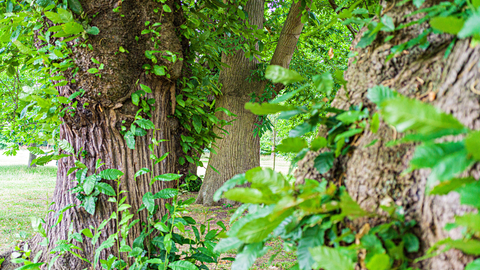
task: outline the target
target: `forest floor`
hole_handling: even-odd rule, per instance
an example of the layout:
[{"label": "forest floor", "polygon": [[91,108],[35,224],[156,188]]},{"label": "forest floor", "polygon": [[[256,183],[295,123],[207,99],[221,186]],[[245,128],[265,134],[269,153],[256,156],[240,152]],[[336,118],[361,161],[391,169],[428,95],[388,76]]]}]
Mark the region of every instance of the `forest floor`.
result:
[{"label": "forest floor", "polygon": [[[33,168],[27,168],[26,164],[28,160],[28,151],[22,150],[14,157],[5,157],[0,150],[0,254],[18,242],[32,237],[34,232],[31,226],[30,217],[43,217],[46,213],[48,204],[54,190],[57,170],[54,162],[43,167]],[[230,217],[236,208],[229,205],[206,207],[202,205],[194,204],[189,206],[187,215],[192,217],[199,223],[205,224],[210,223],[211,229],[222,229],[215,223],[222,221],[229,229]],[[282,242],[278,240],[268,244],[271,248],[265,256],[257,260],[253,269],[288,269],[294,264],[295,258],[293,254],[283,251]],[[289,163],[281,157],[277,157],[275,169],[287,174]],[[272,167],[273,162],[270,156],[261,156],[261,167]],[[228,261],[222,261],[217,265],[210,265],[211,269],[230,269]],[[197,195],[196,193],[183,193],[179,199],[184,200]],[[234,257],[236,254],[222,254],[221,258],[226,257]],[[204,168],[199,167],[199,175],[205,172]],[[193,236],[193,231],[187,231],[187,236]],[[203,156],[202,161],[206,163],[208,156]],[[275,259],[269,262],[271,256],[276,255]]]}]

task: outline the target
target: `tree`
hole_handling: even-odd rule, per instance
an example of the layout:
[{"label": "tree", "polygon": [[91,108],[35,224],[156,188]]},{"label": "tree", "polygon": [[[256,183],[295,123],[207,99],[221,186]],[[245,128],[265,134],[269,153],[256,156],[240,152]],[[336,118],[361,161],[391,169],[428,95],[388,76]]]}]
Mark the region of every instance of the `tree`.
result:
[{"label": "tree", "polygon": [[[217,141],[216,153],[211,154],[203,183],[196,202],[205,205],[214,205],[213,194],[226,181],[235,175],[260,165],[260,138],[254,135],[254,131],[258,118],[244,108],[244,104],[252,99],[251,94],[260,97],[268,82],[252,76],[253,71],[258,68],[258,61],[252,57],[246,57],[243,52],[239,51],[232,55],[223,54],[221,61],[229,66],[221,71],[219,81],[222,85],[222,95],[217,96],[217,106],[226,108],[237,117],[218,115],[219,119],[226,119],[233,122],[224,128],[228,132],[223,139]],[[271,60],[270,64],[288,67],[292,58],[299,37],[303,28],[303,24],[301,20],[302,8],[302,0],[297,2],[293,1]],[[249,22],[262,30],[264,19],[264,1],[249,0],[244,8],[249,15]],[[279,85],[276,92],[282,89]]]},{"label": "tree", "polygon": [[[150,178],[147,174],[136,177],[135,173],[144,167],[150,169],[153,175],[185,171],[186,167],[178,164],[177,159],[183,155],[179,143],[180,133],[184,132],[176,118],[171,117],[174,111],[177,81],[182,75],[189,42],[178,29],[185,23],[181,1],[170,0],[163,3],[152,1],[120,1],[114,5],[109,2],[88,1],[70,1],[57,5],[52,1],[40,1],[33,6],[26,2],[16,2],[10,1],[2,6],[4,12],[16,12],[2,20],[4,34],[12,52],[23,56],[25,61],[7,63],[9,69],[28,65],[41,66],[44,62],[47,73],[46,81],[53,75],[57,89],[50,87],[50,93],[58,93],[58,97],[64,105],[58,108],[63,121],[59,136],[64,154],[68,155],[59,161],[56,188],[52,199],[54,203],[45,225],[49,242],[45,248],[38,244],[43,240],[38,234],[31,242],[33,253],[44,250],[39,260],[48,262],[52,255],[48,251],[54,247],[58,240],[67,239],[70,230],[79,232],[90,226],[96,228],[114,212],[115,205],[107,201],[106,195],[100,195],[91,207],[67,207],[80,204],[79,197],[70,191],[78,185],[76,174],[69,174],[70,169],[80,166],[78,162],[84,163],[90,175],[98,168],[97,164],[104,163],[100,169],[118,169],[124,173],[119,189],[128,191],[127,201],[136,217],[143,221],[134,225],[125,241],[130,244],[141,234],[141,222],[145,222],[148,214],[145,210],[137,213],[142,204],[142,195],[148,191],[155,193],[168,187],[173,187],[174,183],[158,181],[149,188]],[[107,224],[96,245],[75,242],[82,248],[80,255],[92,261],[95,250],[108,236],[115,232],[116,224],[112,221]],[[70,253],[57,259],[52,269],[83,269],[90,266]],[[105,257],[109,253],[118,254],[115,247],[103,251],[101,256]],[[44,99],[38,95],[29,97],[40,105]],[[159,203],[159,214],[165,214],[164,201]],[[17,19],[32,15],[34,23]],[[63,209],[63,217],[57,225],[58,213]],[[117,189],[113,181],[104,181]],[[25,32],[19,37],[17,27]],[[32,47],[32,36],[34,36],[36,49]],[[169,153],[163,160],[159,157]],[[148,28],[146,22],[153,24]]]}]

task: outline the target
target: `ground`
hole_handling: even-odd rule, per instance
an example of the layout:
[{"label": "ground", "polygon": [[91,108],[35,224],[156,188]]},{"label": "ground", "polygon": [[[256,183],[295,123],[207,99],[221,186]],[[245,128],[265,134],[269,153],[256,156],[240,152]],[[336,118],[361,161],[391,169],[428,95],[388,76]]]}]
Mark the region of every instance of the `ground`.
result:
[{"label": "ground", "polygon": [[[31,226],[30,217],[44,217],[55,186],[57,168],[53,162],[43,167],[27,168],[26,164],[28,160],[28,151],[22,150],[14,157],[6,157],[0,150],[0,197],[0,254],[16,243],[33,236],[34,232]],[[206,207],[196,204],[189,206],[189,215],[197,221],[205,224],[209,221],[213,229],[221,229],[216,223],[220,220],[228,227],[231,214],[236,210],[229,205],[213,207]],[[279,240],[269,244],[273,248],[262,258],[257,260],[254,269],[288,269],[294,264],[295,258],[294,254],[283,252],[281,240]],[[276,157],[276,170],[287,174],[289,164],[286,160]],[[261,167],[272,167],[272,156],[261,156]],[[212,265],[212,269],[230,269],[229,264],[219,264],[216,268]],[[184,193],[180,199],[185,199],[196,196],[196,193]],[[268,262],[271,256],[278,253],[270,266]],[[203,167],[198,169],[200,175],[206,171]],[[201,157],[206,166],[208,157]],[[234,254],[225,254],[220,257],[234,256]]]}]

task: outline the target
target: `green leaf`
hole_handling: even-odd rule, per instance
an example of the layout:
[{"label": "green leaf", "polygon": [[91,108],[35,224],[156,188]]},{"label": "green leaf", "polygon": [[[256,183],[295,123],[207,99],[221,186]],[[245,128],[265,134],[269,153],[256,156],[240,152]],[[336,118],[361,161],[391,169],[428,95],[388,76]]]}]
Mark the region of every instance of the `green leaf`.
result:
[{"label": "green leaf", "polygon": [[380,114],[376,113],[373,116],[371,121],[370,122],[370,129],[372,133],[377,133],[380,124],[379,115]]},{"label": "green leaf", "polygon": [[71,22],[64,24],[62,27],[64,32],[67,34],[73,35],[78,34],[83,32],[84,30],[82,25],[76,22]]},{"label": "green leaf", "polygon": [[120,177],[124,175],[125,174],[121,171],[117,169],[107,169],[100,172],[99,175],[102,179],[111,180],[116,180]]},{"label": "green leaf", "polygon": [[281,83],[286,85],[297,82],[303,81],[304,79],[298,72],[284,68],[280,66],[274,65],[270,65],[266,68],[265,77],[265,78],[269,79],[274,83]]},{"label": "green leaf", "polygon": [[455,178],[448,181],[446,181],[442,182],[434,187],[429,193],[429,195],[445,195],[452,191],[464,186],[466,184],[468,184],[477,181],[472,177],[467,177],[465,178]]},{"label": "green leaf", "polygon": [[267,204],[271,204],[276,202],[276,200],[271,200],[273,199],[268,196],[264,196],[264,194],[260,190],[253,188],[234,188],[227,191],[223,194],[223,197],[230,200],[239,202],[244,203],[250,203],[259,204],[263,203]]},{"label": "green leaf", "polygon": [[356,128],[358,129],[353,129],[349,130],[337,135],[334,140],[336,142],[337,142],[342,139],[351,137],[355,135],[363,132],[363,128]]},{"label": "green leaf", "polygon": [[220,240],[215,247],[214,252],[224,253],[233,249],[237,249],[238,248],[244,244],[244,242],[235,237],[228,237],[230,238],[225,238]]},{"label": "green leaf", "polygon": [[289,132],[289,137],[299,137],[304,135],[309,132],[311,132],[315,130],[315,126],[309,125],[311,124],[307,122],[301,123],[303,124],[298,125]]},{"label": "green leaf", "polygon": [[346,124],[350,124],[360,120],[364,118],[368,117],[368,112],[360,111],[347,111],[340,114],[335,118],[340,121],[341,121]]},{"label": "green leaf", "polygon": [[455,153],[464,149],[464,145],[463,142],[448,142],[444,143],[437,143],[439,144],[431,143],[426,143],[415,148],[414,154],[410,162],[414,169],[423,168],[432,168],[441,163],[443,159],[454,153]]},{"label": "green leaf", "polygon": [[165,66],[162,66],[154,65],[154,69],[153,70],[154,74],[155,74],[159,76],[164,76],[166,74],[165,70]]},{"label": "green leaf", "polygon": [[137,124],[144,129],[148,130],[150,129],[154,129],[155,127],[155,126],[151,120],[145,119],[141,118],[143,119],[139,119],[135,120],[136,125]]},{"label": "green leaf", "polygon": [[272,216],[271,215],[256,219],[254,219],[248,222],[243,226],[240,229],[235,236],[242,241],[246,243],[254,243],[261,242],[266,239],[273,230],[278,227],[283,220],[287,217],[290,216],[294,209],[289,209],[279,216],[272,220]]},{"label": "green leaf", "polygon": [[141,89],[145,91],[147,93],[152,93],[152,92],[151,88],[145,85],[141,84],[140,85]]},{"label": "green leaf", "polygon": [[322,268],[325,270],[354,270],[355,266],[354,262],[347,256],[340,252],[338,248],[332,248],[324,246],[318,246],[320,247],[311,248],[309,249],[312,256],[316,263],[317,267]]},{"label": "green leaf", "polygon": [[291,152],[296,153],[300,151],[304,148],[308,147],[308,145],[305,139],[303,138],[297,137],[293,137],[295,138],[286,138],[282,140],[281,144],[276,147],[277,151],[286,153]]},{"label": "green leaf", "polygon": [[461,226],[463,226],[476,232],[480,232],[480,215],[477,213],[468,213],[461,216],[456,216],[455,219],[455,223]]},{"label": "green leaf", "polygon": [[413,5],[414,3],[415,7],[420,8],[423,4],[425,1],[426,0],[413,0]]},{"label": "green leaf", "polygon": [[386,15],[384,15],[381,19],[381,24],[382,22],[383,26],[381,29],[382,31],[389,32],[393,32],[395,30],[395,26],[393,20],[390,16]]},{"label": "green leaf", "polygon": [[299,265],[299,269],[304,270],[311,270],[314,263],[313,257],[309,251],[310,248],[313,248],[324,244],[325,230],[321,229],[320,230],[320,226],[314,226],[316,227],[311,227],[307,229],[303,232],[302,236],[298,242],[297,255]]},{"label": "green leaf", "polygon": [[477,208],[480,208],[480,181],[475,181],[475,182],[464,185],[466,186],[461,187],[456,190],[460,195],[460,200],[461,204],[464,204],[473,206]]},{"label": "green leaf", "polygon": [[155,199],[168,199],[173,198],[178,194],[178,190],[177,189],[169,188],[165,188],[156,193],[154,196]]},{"label": "green leaf", "polygon": [[143,203],[147,209],[149,213],[153,213],[153,212],[155,208],[155,200],[154,195],[150,192],[146,192],[148,193],[145,193],[142,199]]},{"label": "green leaf", "polygon": [[289,182],[284,178],[282,174],[275,171],[270,168],[265,168],[257,167],[247,171],[245,174],[247,180],[252,183],[251,188],[257,188],[263,190],[269,189],[272,192],[276,194],[282,191],[290,188]]},{"label": "green leaf", "polygon": [[97,187],[100,192],[109,196],[115,196],[116,194],[113,188],[109,184],[105,183],[97,183],[96,187]]},{"label": "green leaf", "polygon": [[188,261],[178,260],[180,261],[175,261],[167,265],[173,270],[198,270],[198,267],[194,264]]},{"label": "green leaf", "polygon": [[382,117],[387,123],[392,125],[396,128],[398,132],[404,132],[408,130],[412,130],[422,134],[429,134],[447,129],[454,130],[465,130],[465,127],[454,117],[439,110],[431,105],[423,103],[417,100],[408,99],[403,97],[397,97],[399,98],[389,99],[382,102]]},{"label": "green leaf", "polygon": [[473,0],[471,1],[473,6],[476,8],[480,7],[480,0]]},{"label": "green leaf", "polygon": [[28,147],[27,149],[34,155],[42,155],[46,153],[41,149],[38,147]]},{"label": "green leaf", "polygon": [[[39,262],[41,263],[33,263],[27,264],[21,267],[15,268],[15,270],[28,270],[26,269],[33,270],[37,270],[41,268],[39,267],[45,264],[44,262]],[[0,267],[1,265],[1,260],[0,262]]]},{"label": "green leaf", "polygon": [[374,103],[380,108],[383,101],[394,98],[398,96],[398,93],[394,91],[388,87],[382,85],[378,85],[369,89],[368,88],[367,97],[370,101]]},{"label": "green leaf", "polygon": [[473,261],[466,265],[465,269],[463,270],[480,270],[480,259],[477,259]]},{"label": "green leaf", "polygon": [[47,11],[43,13],[46,14],[44,15],[54,23],[56,24],[61,23],[62,23],[62,19],[59,14],[53,12]]},{"label": "green leaf", "polygon": [[471,36],[480,34],[480,15],[478,12],[474,12],[473,14],[469,16],[467,20],[464,24],[463,27],[460,32],[457,33],[458,38],[463,39]]},{"label": "green leaf", "polygon": [[83,11],[83,9],[79,1],[77,0],[68,0],[68,5],[71,10],[76,14],[80,16]]},{"label": "green leaf", "polygon": [[127,144],[128,148],[133,149],[135,149],[135,141],[134,134],[130,131],[129,131],[125,133],[124,138]]},{"label": "green leaf", "polygon": [[370,216],[369,215],[369,213],[361,208],[359,204],[351,198],[349,194],[347,192],[343,192],[341,196],[340,204],[339,204],[342,211],[341,214],[348,217],[353,220],[353,219]]},{"label": "green leaf", "polygon": [[480,131],[476,131],[468,134],[465,140],[465,147],[469,153],[469,154],[473,156],[473,158],[480,161]]},{"label": "green leaf", "polygon": [[91,68],[86,71],[92,74],[98,73],[99,70],[96,68]]},{"label": "green leaf", "polygon": [[73,148],[69,142],[66,140],[65,139],[61,140],[58,144],[59,148],[69,153],[73,154],[75,153]]},{"label": "green leaf", "polygon": [[357,47],[360,48],[365,48],[370,45],[371,45],[374,40],[375,40],[377,36],[377,32],[367,31],[363,33],[363,35],[359,42],[357,43]]},{"label": "green leaf", "polygon": [[32,54],[33,52],[32,50],[20,42],[19,40],[17,40],[13,41],[13,42],[21,53],[26,54]]},{"label": "green leaf", "polygon": [[162,222],[158,222],[154,225],[154,229],[155,228],[160,231],[165,232],[169,232],[169,228]]},{"label": "green leaf", "polygon": [[213,197],[214,201],[218,201],[221,199],[224,192],[233,188],[237,185],[242,185],[246,183],[247,183],[247,178],[246,180],[245,174],[239,174],[237,175],[236,175],[227,181],[215,192]]},{"label": "green leaf", "polygon": [[436,17],[431,19],[429,23],[431,27],[442,32],[450,34],[455,34],[455,35],[459,33],[463,27],[464,23],[465,25],[465,20],[461,18],[459,18],[452,16],[448,16],[450,17]]},{"label": "green leaf", "polygon": [[269,248],[268,246],[264,246],[263,243],[253,243],[255,244],[250,244],[245,246],[242,251],[237,254],[231,268],[233,270],[249,270],[254,263],[256,259],[262,256],[267,252]]},{"label": "green leaf", "polygon": [[136,172],[134,176],[135,179],[140,176],[147,173],[152,172],[147,168],[142,168]]},{"label": "green leaf", "polygon": [[193,121],[192,123],[196,132],[199,133],[202,131],[202,122],[201,118],[197,115],[194,115],[192,119]]},{"label": "green leaf", "polygon": [[[135,93],[134,92],[131,96],[132,102],[134,105],[138,106],[139,104],[140,99],[139,95],[138,95]],[[144,119],[139,119],[142,120]]]},{"label": "green leaf", "polygon": [[277,104],[265,103],[259,104],[261,103],[253,103],[249,102],[245,104],[245,109],[250,110],[253,114],[260,115],[274,114],[283,111],[289,111],[295,108],[291,106],[286,106]]},{"label": "green leaf", "polygon": [[480,255],[480,241],[471,239],[469,240],[451,240],[445,243],[452,248],[454,248],[464,252],[465,253],[477,256]]},{"label": "green leaf", "polygon": [[387,254],[375,254],[366,265],[367,269],[370,270],[386,270],[391,269],[390,258]]},{"label": "green leaf", "polygon": [[313,82],[314,86],[318,92],[323,93],[327,95],[330,95],[333,89],[334,82],[331,74],[327,72],[320,75],[316,75],[312,77]]},{"label": "green leaf", "polygon": [[95,214],[95,210],[97,198],[92,196],[87,196],[84,201],[83,204],[83,205],[85,209],[89,214],[93,215]]},{"label": "green leaf", "polygon": [[100,31],[98,27],[94,26],[86,29],[86,33],[90,34],[91,35],[98,35]]},{"label": "green leaf", "polygon": [[333,166],[334,158],[334,153],[332,152],[325,152],[320,154],[315,158],[314,162],[314,166],[320,174],[324,174],[330,170]]},{"label": "green leaf", "polygon": [[305,86],[304,86],[297,89],[280,96],[277,97],[273,100],[269,101],[269,103],[273,104],[277,104],[287,100],[291,98],[295,95],[301,90],[307,87]]},{"label": "green leaf", "polygon": [[181,176],[182,178],[182,174],[178,174],[168,173],[167,174],[159,175],[154,177],[152,181],[152,185],[154,181],[171,181],[179,179]]},{"label": "green leaf", "polygon": [[411,233],[405,233],[407,234],[403,235],[402,240],[403,240],[405,249],[409,252],[416,252],[419,250],[420,244],[418,239],[417,236]]},{"label": "green leaf", "polygon": [[314,151],[318,151],[318,150],[327,146],[327,141],[325,137],[316,137],[316,138],[312,140],[311,145],[311,150]]},{"label": "green leaf", "polygon": [[68,23],[73,21],[73,16],[70,11],[61,8],[57,8],[58,14],[63,23]]},{"label": "green leaf", "polygon": [[171,8],[167,5],[165,3],[163,6],[163,10],[168,13],[172,12]]}]

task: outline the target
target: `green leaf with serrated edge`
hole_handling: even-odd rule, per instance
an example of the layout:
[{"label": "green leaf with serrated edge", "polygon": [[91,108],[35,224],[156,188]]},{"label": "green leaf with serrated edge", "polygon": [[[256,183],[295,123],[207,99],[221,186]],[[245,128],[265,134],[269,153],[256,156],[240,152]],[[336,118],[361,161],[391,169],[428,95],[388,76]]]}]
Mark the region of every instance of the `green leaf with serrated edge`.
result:
[{"label": "green leaf with serrated edge", "polygon": [[184,261],[178,260],[180,261],[175,261],[167,265],[173,270],[198,270],[198,267],[194,264],[188,261]]},{"label": "green leaf with serrated edge", "polygon": [[215,247],[214,252],[218,252],[223,253],[229,251],[233,249],[237,249],[238,248],[244,244],[244,242],[235,237],[231,237],[227,238],[221,239]]},{"label": "green leaf with serrated edge", "polygon": [[465,147],[469,153],[474,159],[479,160],[480,160],[480,131],[474,131],[476,132],[469,133],[465,139]]},{"label": "green leaf with serrated edge", "polygon": [[252,220],[248,222],[243,226],[240,229],[235,236],[242,241],[246,243],[253,243],[260,242],[266,239],[270,233],[272,233],[275,228],[287,217],[293,213],[293,209],[289,209],[279,216],[272,220],[272,216],[271,215],[257,219]]},{"label": "green leaf with serrated edge", "polygon": [[423,103],[417,100],[409,99],[402,97],[398,97],[393,99],[388,99],[382,102],[382,109],[381,111],[384,121],[395,127],[398,132],[404,132],[408,130],[412,130],[422,134],[429,134],[446,129],[459,130],[465,130],[466,128],[454,117],[439,110],[431,105]]},{"label": "green leaf with serrated edge", "polygon": [[314,263],[313,257],[309,251],[310,248],[312,248],[323,245],[324,243],[325,230],[319,228],[321,227],[317,225],[317,226],[306,229],[302,234],[302,236],[298,242],[297,255],[299,265],[299,269],[304,270],[311,270]]},{"label": "green leaf with serrated edge", "polygon": [[405,249],[409,252],[416,252],[419,250],[420,244],[418,238],[418,237],[411,233],[405,233],[402,238],[404,245]]},{"label": "green leaf with serrated edge", "polygon": [[263,115],[274,114],[283,111],[289,111],[293,109],[295,109],[291,106],[286,106],[277,104],[263,103],[262,104],[258,103],[253,103],[249,102],[245,104],[245,109],[249,110],[254,114],[259,115]]},{"label": "green leaf with serrated edge", "polygon": [[133,149],[135,149],[135,139],[133,133],[130,131],[129,131],[125,133],[124,138],[127,144],[128,148]]},{"label": "green leaf with serrated edge", "polygon": [[265,255],[269,248],[268,246],[264,246],[263,243],[253,243],[255,244],[250,244],[245,246],[241,252],[237,253],[235,260],[232,265],[232,270],[247,270],[251,268],[256,259]]},{"label": "green leaf with serrated edge", "polygon": [[144,174],[152,172],[147,168],[142,168],[136,172],[134,176],[135,179],[140,176]]},{"label": "green leaf with serrated edge", "polygon": [[382,85],[378,85],[368,89],[367,96],[368,99],[379,107],[381,107],[382,102],[386,100],[394,98],[398,96],[398,93],[394,91],[390,88]]},{"label": "green leaf with serrated edge", "polygon": [[289,137],[299,137],[304,135],[307,133],[314,131],[316,126],[313,126],[309,124],[311,123],[305,122],[301,124],[296,126],[296,127],[289,131]]},{"label": "green leaf with serrated edge", "polygon": [[455,153],[464,149],[464,142],[447,142],[445,143],[437,143],[439,144],[431,143],[427,143],[419,146],[415,148],[415,151],[410,163],[411,166],[416,169],[421,168],[432,168],[436,166],[444,158],[451,154]]},{"label": "green leaf with serrated edge", "polygon": [[472,230],[476,232],[480,232],[480,215],[477,213],[468,213],[461,216],[456,216],[455,219],[455,223],[459,225],[467,228]]},{"label": "green leaf with serrated edge", "polygon": [[284,68],[280,66],[274,65],[269,65],[266,69],[265,74],[265,78],[269,79],[274,83],[281,83],[286,85],[297,82],[303,81],[304,79],[298,72]]},{"label": "green leaf with serrated edge", "polygon": [[477,181],[472,177],[467,177],[465,178],[454,178],[450,180],[442,182],[435,186],[428,194],[431,195],[445,195],[452,191],[454,191],[459,188],[464,186],[465,185]]},{"label": "green leaf with serrated edge", "polygon": [[461,18],[459,18],[452,16],[448,16],[450,17],[436,17],[431,19],[429,23],[432,28],[440,31],[446,33],[455,35],[459,33],[463,27],[464,23],[465,25],[465,20]]},{"label": "green leaf with serrated edge", "polygon": [[79,1],[80,0],[68,0],[68,4],[69,8],[76,14],[80,16],[83,11],[83,9]]},{"label": "green leaf with serrated edge", "polygon": [[314,166],[320,174],[323,174],[327,172],[333,167],[334,157],[334,153],[332,152],[326,152],[319,154],[314,160]]},{"label": "green leaf with serrated edge", "polygon": [[371,259],[366,265],[366,266],[368,270],[386,270],[391,269],[390,257],[386,254],[375,254]]},{"label": "green leaf with serrated edge", "polygon": [[302,150],[303,148],[308,147],[308,145],[305,139],[300,137],[297,137],[293,138],[286,138],[282,140],[281,144],[279,144],[276,148],[277,151],[287,153],[291,152],[296,153]]},{"label": "green leaf with serrated edge", "polygon": [[92,192],[94,190],[97,179],[97,177],[96,175],[92,175],[88,177],[87,177],[84,182],[83,187],[84,190],[86,195],[90,195]]},{"label": "green leaf with serrated edge", "polygon": [[474,12],[473,14],[469,16],[467,20],[465,22],[461,30],[457,33],[458,38],[463,39],[471,36],[478,35],[480,34],[480,14],[477,13],[479,12]]},{"label": "green leaf with serrated edge", "polygon": [[182,174],[177,174],[169,173],[167,174],[159,175],[154,177],[152,180],[151,184],[152,184],[156,181],[171,181],[179,179],[181,176],[182,178]]},{"label": "green leaf with serrated edge", "polygon": [[116,194],[113,188],[109,184],[105,183],[98,183],[96,186],[100,192],[109,196],[115,196]]},{"label": "green leaf with serrated edge", "polygon": [[57,8],[58,14],[63,23],[68,23],[73,21],[73,17],[70,11],[61,8]]},{"label": "green leaf with serrated edge", "polygon": [[467,264],[464,270],[480,270],[480,259],[477,259]]},{"label": "green leaf with serrated edge", "polygon": [[346,112],[339,114],[336,118],[336,119],[345,123],[346,124],[350,124],[360,120],[364,118],[368,117],[368,113],[366,113],[362,111],[346,111]]},{"label": "green leaf with serrated edge", "polygon": [[144,118],[135,120],[135,123],[139,126],[147,130],[150,129],[154,129],[155,127],[155,126],[152,121],[151,121],[147,119],[142,119]]},{"label": "green leaf with serrated edge", "polygon": [[252,188],[234,188],[227,191],[223,194],[223,197],[230,200],[239,202],[244,203],[252,203],[257,204],[264,203],[269,204],[277,202],[274,200],[268,196],[264,196],[264,194],[260,190]]},{"label": "green leaf with serrated edge", "polygon": [[347,256],[340,252],[338,248],[332,248],[324,246],[318,246],[320,247],[311,248],[309,249],[312,256],[316,263],[316,266],[324,269],[325,270],[354,270],[355,266],[354,262]]},{"label": "green leaf with serrated edge", "polygon": [[98,174],[102,179],[111,180],[116,180],[120,177],[124,175],[125,174],[121,171],[117,169],[107,169],[102,171]]},{"label": "green leaf with serrated edge", "polygon": [[34,155],[42,155],[46,153],[41,149],[38,147],[28,147],[27,149]]},{"label": "green leaf with serrated edge", "polygon": [[247,178],[246,180],[245,174],[239,174],[237,175],[236,175],[227,181],[215,192],[213,197],[214,201],[218,201],[221,199],[224,192],[233,188],[237,185],[242,185],[246,183],[247,183]]},{"label": "green leaf with serrated edge", "polygon": [[78,34],[83,32],[84,30],[82,25],[76,22],[71,22],[64,24],[62,27],[64,32],[67,34],[73,35]]},{"label": "green leaf with serrated edge", "polygon": [[341,213],[343,216],[347,216],[348,218],[352,220],[358,218],[365,217],[370,215],[367,211],[363,210],[357,202],[353,200],[347,192],[343,192],[340,197],[341,199],[339,204],[342,211]]},{"label": "green leaf with serrated edge", "polygon": [[61,140],[58,144],[59,147],[63,150],[69,153],[74,154],[74,150],[73,148],[68,141],[64,139],[65,140]]},{"label": "green leaf with serrated edge", "polygon": [[293,91],[289,92],[277,97],[273,100],[269,101],[269,103],[273,104],[277,104],[282,102],[288,100],[294,96],[300,91],[309,86],[307,85],[303,85],[305,86],[300,87],[297,89]]},{"label": "green leaf with serrated edge", "polygon": [[155,203],[154,196],[151,192],[146,192],[148,193],[145,193],[142,199],[143,203],[147,209],[149,213],[153,213],[155,207]]},{"label": "green leaf with serrated edge", "polygon": [[461,204],[471,205],[472,206],[478,208],[480,208],[480,181],[476,181],[465,185],[461,187],[456,190],[460,195],[460,200]]},{"label": "green leaf with serrated edge", "polygon": [[327,141],[325,137],[318,137],[314,139],[313,139],[311,143],[311,150],[314,151],[318,151],[318,150],[327,146]]},{"label": "green leaf with serrated edge", "polygon": [[141,89],[145,91],[147,93],[152,93],[152,92],[151,88],[145,85],[141,84],[140,85]]},{"label": "green leaf with serrated edge", "polygon": [[46,14],[44,15],[54,23],[56,24],[61,23],[62,23],[62,20],[60,16],[59,15],[59,14],[53,12],[47,11],[43,13]]},{"label": "green leaf with serrated edge", "polygon": [[167,188],[161,190],[155,194],[154,193],[154,198],[157,199],[168,199],[173,198],[178,194],[178,190],[177,189]]},{"label": "green leaf with serrated edge", "polygon": [[270,168],[265,168],[257,167],[247,171],[245,174],[247,180],[252,183],[251,188],[257,188],[262,190],[269,189],[276,194],[282,191],[290,188],[289,182],[284,178],[282,174],[275,171]]},{"label": "green leaf with serrated edge", "polygon": [[320,93],[324,93],[328,95],[330,95],[333,89],[334,83],[333,78],[331,74],[327,72],[322,74],[313,76],[312,78],[315,89]]}]

